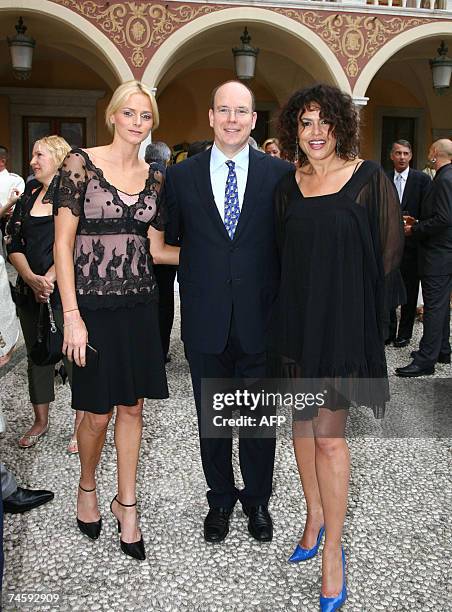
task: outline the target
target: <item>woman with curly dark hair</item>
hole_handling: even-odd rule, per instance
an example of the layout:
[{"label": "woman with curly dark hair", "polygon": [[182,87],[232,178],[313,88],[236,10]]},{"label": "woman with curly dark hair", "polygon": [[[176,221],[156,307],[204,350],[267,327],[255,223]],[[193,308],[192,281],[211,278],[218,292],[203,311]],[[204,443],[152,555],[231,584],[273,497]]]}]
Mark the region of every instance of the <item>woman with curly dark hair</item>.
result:
[{"label": "woman with curly dark hair", "polygon": [[351,98],[336,88],[326,85],[317,85],[295,92],[281,111],[279,123],[280,141],[284,150],[295,162],[295,170],[282,179],[275,193],[275,223],[281,259],[281,284],[271,331],[270,350],[271,362],[278,377],[290,379],[290,389],[299,391],[308,378],[316,394],[316,405],[294,410],[293,436],[295,453],[307,507],[307,516],[303,534],[289,561],[295,564],[315,556],[325,533],[320,610],[329,612],[339,609],[346,599],[345,560],[341,539],[347,504],[349,473],[349,452],[344,435],[349,406],[354,402],[372,407],[376,417],[382,417],[389,396],[384,346],[384,314],[391,303],[399,303],[398,267],[403,248],[403,232],[399,205],[392,185],[379,164],[358,158],[358,116]]}]

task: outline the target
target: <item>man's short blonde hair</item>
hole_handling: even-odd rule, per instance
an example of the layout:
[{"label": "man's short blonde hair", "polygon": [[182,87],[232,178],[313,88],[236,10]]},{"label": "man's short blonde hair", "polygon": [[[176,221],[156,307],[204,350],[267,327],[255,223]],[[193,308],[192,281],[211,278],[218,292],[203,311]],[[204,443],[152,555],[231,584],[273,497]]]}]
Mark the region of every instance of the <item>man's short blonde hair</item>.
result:
[{"label": "man's short blonde hair", "polygon": [[136,80],[130,80],[120,85],[114,92],[105,112],[105,124],[112,135],[114,132],[114,125],[111,120],[111,116],[122,107],[130,96],[137,93],[147,95],[150,101],[152,111],[153,125],[151,131],[154,131],[159,126],[159,113],[157,103],[154,95],[148,87],[142,83]]},{"label": "man's short blonde hair", "polygon": [[46,146],[51,156],[55,163],[58,168],[60,167],[64,159],[71,149],[71,147],[63,137],[56,135],[49,135],[51,136],[46,136],[38,140],[34,143],[34,147],[41,145]]}]

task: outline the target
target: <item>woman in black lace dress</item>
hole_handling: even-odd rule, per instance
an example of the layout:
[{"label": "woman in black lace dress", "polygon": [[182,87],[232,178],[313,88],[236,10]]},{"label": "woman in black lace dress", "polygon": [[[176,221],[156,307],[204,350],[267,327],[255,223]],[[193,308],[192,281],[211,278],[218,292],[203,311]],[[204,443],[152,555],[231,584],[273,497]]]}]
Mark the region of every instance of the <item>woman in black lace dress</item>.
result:
[{"label": "woman in black lace dress", "polygon": [[341,538],[347,505],[349,470],[349,452],[344,436],[348,407],[354,402],[371,406],[377,417],[381,417],[388,397],[387,373],[384,349],[384,313],[392,303],[398,304],[398,267],[403,247],[403,232],[399,205],[392,185],[379,165],[358,158],[358,117],[351,98],[334,87],[318,85],[294,93],[280,115],[280,138],[283,148],[296,163],[296,170],[283,178],[276,191],[275,200],[276,229],[281,258],[281,284],[272,328],[270,352],[277,376],[290,380],[291,388],[296,391],[301,379],[311,379],[314,392],[324,392],[323,403],[294,411],[294,448],[307,506],[307,517],[303,535],[289,561],[296,562],[315,556],[325,530],[321,609],[331,611],[339,608],[346,599],[345,565],[341,551]]},{"label": "woman in black lace dress", "polygon": [[118,492],[111,504],[121,535],[121,549],[125,554],[141,560],[145,558],[143,539],[138,526],[136,507],[136,476],[142,429],[142,411],[144,398],[166,398],[168,394],[158,323],[158,293],[151,262],[177,265],[179,248],[164,245],[164,209],[160,197],[163,178],[157,167],[138,158],[140,144],[158,124],[158,111],[154,95],[138,81],[130,81],[117,88],[106,111],[106,123],[113,133],[112,144],[85,150],[75,148],[67,156],[60,171],[60,183],[55,214],[55,262],[64,315],[64,339],[63,350],[76,365],[73,372],[73,409],[85,410],[85,417],[79,429],[78,440],[81,471],[77,503],[77,521],[81,532],[96,540],[102,530],[96,492],[95,471],[99,461],[109,421],[116,405],[115,438],[118,468]]}]

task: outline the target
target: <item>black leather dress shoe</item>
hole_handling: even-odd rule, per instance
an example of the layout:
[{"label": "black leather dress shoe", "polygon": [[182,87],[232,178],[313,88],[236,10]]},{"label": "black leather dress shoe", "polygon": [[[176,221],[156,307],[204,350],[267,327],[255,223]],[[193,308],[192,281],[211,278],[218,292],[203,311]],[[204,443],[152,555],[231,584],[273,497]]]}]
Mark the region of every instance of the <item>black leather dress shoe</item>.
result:
[{"label": "black leather dress shoe", "polygon": [[5,513],[17,514],[25,512],[42,505],[50,501],[54,498],[54,492],[43,490],[31,490],[18,487],[15,493],[14,493],[7,498],[3,500],[3,509]]},{"label": "black leather dress shoe", "polygon": [[393,346],[397,348],[402,348],[408,346],[411,340],[411,338],[396,338],[393,343]]},{"label": "black leather dress shoe", "polygon": [[421,367],[414,362],[404,367],[396,368],[396,375],[400,377],[416,377],[428,375],[431,375],[435,373],[435,367]]},{"label": "black leather dress shoe", "polygon": [[204,522],[204,537],[206,541],[213,543],[218,543],[224,540],[229,531],[229,522],[232,512],[232,508],[210,508]]},{"label": "black leather dress shoe", "polygon": [[257,540],[263,542],[271,541],[273,536],[273,527],[272,520],[267,507],[263,505],[258,505],[260,506],[243,508],[244,512],[248,518],[248,529],[250,534]]},{"label": "black leather dress shoe", "polygon": [[384,343],[386,345],[390,345],[397,339],[393,336],[391,336],[387,338]]}]

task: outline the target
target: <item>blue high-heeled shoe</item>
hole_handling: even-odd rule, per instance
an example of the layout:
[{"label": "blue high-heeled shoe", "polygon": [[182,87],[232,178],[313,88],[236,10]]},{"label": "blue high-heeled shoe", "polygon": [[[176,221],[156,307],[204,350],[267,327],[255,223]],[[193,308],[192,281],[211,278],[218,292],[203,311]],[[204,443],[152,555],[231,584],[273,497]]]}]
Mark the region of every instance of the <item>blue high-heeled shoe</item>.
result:
[{"label": "blue high-heeled shoe", "polygon": [[342,558],[343,576],[343,580],[342,589],[338,596],[334,597],[324,597],[321,593],[320,598],[320,608],[321,612],[333,612],[337,610],[342,607],[347,598],[346,577],[346,566],[344,550],[342,548]]},{"label": "blue high-heeled shoe", "polygon": [[319,531],[317,541],[315,545],[309,549],[302,548],[298,543],[295,549],[291,556],[287,561],[291,563],[296,563],[310,559],[315,556],[318,552],[319,547],[325,531],[324,527],[322,526]]}]

